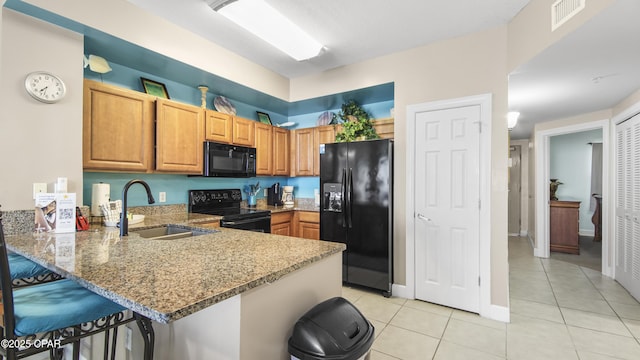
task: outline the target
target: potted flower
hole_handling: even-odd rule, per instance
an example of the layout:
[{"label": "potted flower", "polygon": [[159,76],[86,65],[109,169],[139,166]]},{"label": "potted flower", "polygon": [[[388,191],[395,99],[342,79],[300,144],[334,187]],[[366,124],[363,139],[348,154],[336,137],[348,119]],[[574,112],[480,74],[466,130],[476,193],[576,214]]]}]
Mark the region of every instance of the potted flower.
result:
[{"label": "potted flower", "polygon": [[337,114],[342,120],[342,129],[335,137],[336,142],[346,142],[360,140],[365,140],[378,139],[379,137],[374,128],[369,115],[362,107],[353,100],[351,100],[341,106],[341,111]]},{"label": "potted flower", "polygon": [[256,197],[261,188],[260,189],[259,182],[258,182],[254,185],[250,184],[243,187],[244,192],[247,194],[247,203],[249,207],[253,207],[256,206]]}]

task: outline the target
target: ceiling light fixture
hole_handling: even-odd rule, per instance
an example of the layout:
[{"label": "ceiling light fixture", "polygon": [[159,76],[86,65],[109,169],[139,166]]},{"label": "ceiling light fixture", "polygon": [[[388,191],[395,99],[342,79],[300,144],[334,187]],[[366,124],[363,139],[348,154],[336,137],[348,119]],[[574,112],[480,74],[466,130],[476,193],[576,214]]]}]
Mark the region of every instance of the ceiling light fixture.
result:
[{"label": "ceiling light fixture", "polygon": [[317,56],[324,46],[314,39],[278,11],[262,0],[206,0],[210,7],[214,10],[290,56],[298,61],[305,60]]},{"label": "ceiling light fixture", "polygon": [[517,124],[520,113],[515,111],[511,111],[513,112],[509,112],[508,115],[507,122],[508,130],[512,130],[516,125]]}]

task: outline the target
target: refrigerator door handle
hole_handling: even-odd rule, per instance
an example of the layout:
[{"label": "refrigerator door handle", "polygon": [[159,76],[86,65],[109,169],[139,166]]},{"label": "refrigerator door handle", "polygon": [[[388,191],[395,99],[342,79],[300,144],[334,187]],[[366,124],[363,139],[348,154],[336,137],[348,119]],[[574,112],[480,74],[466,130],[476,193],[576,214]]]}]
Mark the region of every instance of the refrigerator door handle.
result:
[{"label": "refrigerator door handle", "polygon": [[353,183],[352,168],[349,168],[347,175],[347,202],[346,206],[347,210],[347,215],[348,227],[351,228],[353,227],[352,220],[352,213]]},{"label": "refrigerator door handle", "polygon": [[345,229],[347,226],[347,188],[346,190],[347,184],[347,172],[346,168],[343,168],[342,175],[342,179],[341,183],[342,187],[342,209],[341,209],[343,220],[342,225]]}]

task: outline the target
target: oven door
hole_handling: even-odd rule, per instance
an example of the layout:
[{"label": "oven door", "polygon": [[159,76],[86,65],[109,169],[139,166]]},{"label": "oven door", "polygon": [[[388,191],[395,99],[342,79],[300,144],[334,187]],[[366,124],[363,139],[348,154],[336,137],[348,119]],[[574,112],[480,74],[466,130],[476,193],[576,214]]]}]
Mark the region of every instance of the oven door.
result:
[{"label": "oven door", "polygon": [[271,220],[270,215],[246,219],[236,220],[230,219],[232,220],[220,219],[220,227],[237,229],[242,230],[247,230],[257,232],[270,233],[270,228]]}]

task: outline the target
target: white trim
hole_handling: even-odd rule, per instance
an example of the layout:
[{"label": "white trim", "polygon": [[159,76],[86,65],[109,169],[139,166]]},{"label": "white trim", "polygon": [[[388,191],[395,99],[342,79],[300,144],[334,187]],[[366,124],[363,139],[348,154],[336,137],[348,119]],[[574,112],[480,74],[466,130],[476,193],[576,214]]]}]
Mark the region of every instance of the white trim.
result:
[{"label": "white trim", "polygon": [[[491,195],[491,160],[492,94],[481,94],[479,95],[412,105],[408,105],[406,110],[407,144],[406,162],[407,166],[406,177],[406,225],[406,284],[403,290],[407,298],[415,299],[415,244],[414,223],[415,203],[413,178],[415,174],[413,166],[415,159],[415,113],[420,112],[441,110],[476,105],[480,105],[480,159],[479,163],[480,199],[481,203],[479,237],[480,246],[479,273],[481,278],[479,306],[481,316],[497,320],[504,321],[504,314],[500,311],[495,311],[495,305],[491,305]],[[506,309],[508,322],[508,306]]]},{"label": "white trim", "polygon": [[396,284],[392,284],[392,296],[397,297],[409,299],[415,299],[414,295],[409,293],[409,288],[405,285]]},{"label": "white trim", "polygon": [[500,306],[491,304],[488,308],[486,313],[481,315],[484,317],[489,318],[493,320],[509,323],[510,321],[510,311],[509,307]]},{"label": "white trim", "polygon": [[549,242],[549,193],[550,145],[550,137],[553,136],[597,129],[602,129],[603,141],[603,189],[602,216],[603,220],[602,227],[603,238],[602,243],[602,274],[613,277],[613,263],[607,260],[612,258],[614,241],[611,236],[606,236],[609,232],[610,223],[609,218],[611,200],[610,183],[612,177],[610,163],[611,157],[610,121],[606,119],[540,131],[536,131],[535,136],[536,173],[535,184],[536,223],[534,256],[546,258],[550,257]]}]

